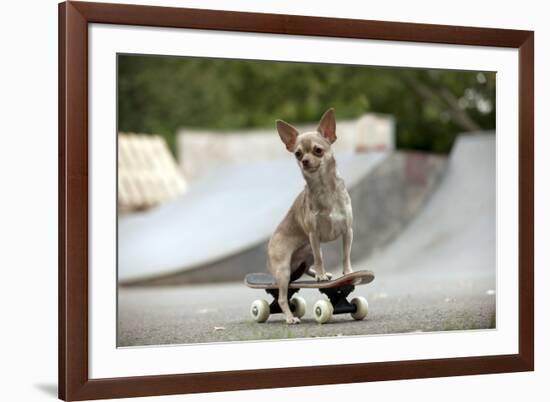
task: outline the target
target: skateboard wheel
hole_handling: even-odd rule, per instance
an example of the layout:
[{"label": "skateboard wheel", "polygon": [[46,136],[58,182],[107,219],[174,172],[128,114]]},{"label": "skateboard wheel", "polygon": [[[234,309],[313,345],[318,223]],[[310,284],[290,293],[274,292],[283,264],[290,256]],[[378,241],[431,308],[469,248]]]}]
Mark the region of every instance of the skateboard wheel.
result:
[{"label": "skateboard wheel", "polygon": [[294,296],[290,301],[291,304],[294,308],[293,315],[296,317],[300,318],[304,316],[306,311],[306,306],[307,306],[306,302],[304,298],[299,296]]},{"label": "skateboard wheel", "polygon": [[351,304],[355,305],[356,307],[356,311],[350,314],[355,320],[362,320],[367,316],[368,312],[368,304],[367,300],[363,297],[361,296],[357,296],[359,297],[355,297],[351,300]]},{"label": "skateboard wheel", "polygon": [[250,312],[253,318],[256,322],[261,323],[265,322],[268,318],[270,314],[270,310],[268,302],[262,299],[260,300],[256,300],[251,304]]},{"label": "skateboard wheel", "polygon": [[314,317],[318,323],[322,324],[327,322],[331,319],[333,312],[333,306],[329,301],[325,300],[320,300],[315,303],[313,309]]}]

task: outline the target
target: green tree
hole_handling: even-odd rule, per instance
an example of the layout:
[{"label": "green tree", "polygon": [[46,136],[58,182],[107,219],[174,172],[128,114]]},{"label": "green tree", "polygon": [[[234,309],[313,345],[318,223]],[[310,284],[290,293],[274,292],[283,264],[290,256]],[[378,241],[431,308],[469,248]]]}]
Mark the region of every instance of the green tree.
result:
[{"label": "green tree", "polygon": [[386,113],[396,117],[397,147],[448,153],[457,134],[463,132],[495,129],[495,73],[464,71],[369,67],[364,66],[176,57],[120,55],[118,61],[118,111],[120,131],[155,133],[163,135],[173,149],[177,130],[181,127],[217,129],[236,129],[258,127],[274,127],[274,121],[279,118],[295,123],[314,122],[329,107],[335,107],[338,119],[355,118],[366,112]]}]

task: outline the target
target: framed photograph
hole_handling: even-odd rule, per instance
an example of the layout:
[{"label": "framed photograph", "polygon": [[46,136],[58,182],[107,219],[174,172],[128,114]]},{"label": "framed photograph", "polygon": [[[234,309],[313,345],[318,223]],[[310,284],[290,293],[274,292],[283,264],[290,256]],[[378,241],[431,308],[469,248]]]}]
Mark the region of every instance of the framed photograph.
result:
[{"label": "framed photograph", "polygon": [[534,370],[533,182],[534,112],[534,32],[527,31],[68,1],[59,5],[59,398],[66,400],[98,399],[525,371]]}]

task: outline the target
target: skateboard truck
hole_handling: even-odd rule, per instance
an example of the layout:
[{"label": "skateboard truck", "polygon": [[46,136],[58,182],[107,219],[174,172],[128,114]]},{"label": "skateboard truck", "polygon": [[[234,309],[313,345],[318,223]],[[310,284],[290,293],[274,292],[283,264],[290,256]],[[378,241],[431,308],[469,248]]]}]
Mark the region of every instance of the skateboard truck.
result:
[{"label": "skateboard truck", "polygon": [[319,289],[320,292],[327,295],[333,307],[333,314],[338,314],[355,313],[357,310],[357,306],[349,302],[347,298],[350,293],[354,291],[355,287],[356,286],[350,285],[342,287],[336,288],[324,288]]},{"label": "skateboard truck", "polygon": [[[279,293],[278,289],[265,289],[267,293],[271,295],[274,299],[269,306],[269,310],[270,314],[282,313],[281,309],[278,302],[278,293]],[[287,297],[289,304],[290,310],[294,313],[296,309],[295,303],[291,302],[292,296],[300,290],[298,289],[288,289],[288,293]]]},{"label": "skateboard truck", "polygon": [[[283,313],[278,302],[278,289],[274,288],[268,288],[264,290],[274,298],[270,305],[266,300],[261,299],[254,301],[251,306],[250,312],[255,321],[260,322],[265,322],[268,318],[270,314],[274,314]],[[294,316],[300,318],[306,313],[306,301],[301,296],[292,296],[300,290],[295,288],[293,289],[288,289],[288,293],[287,295],[289,307]]]}]

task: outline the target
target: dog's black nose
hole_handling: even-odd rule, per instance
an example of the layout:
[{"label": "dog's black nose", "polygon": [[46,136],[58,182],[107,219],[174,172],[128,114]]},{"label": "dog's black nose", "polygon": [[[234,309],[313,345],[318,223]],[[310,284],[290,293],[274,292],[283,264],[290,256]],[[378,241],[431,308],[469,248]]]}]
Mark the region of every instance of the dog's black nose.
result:
[{"label": "dog's black nose", "polygon": [[310,163],[309,160],[305,159],[302,161],[302,165],[305,167],[309,167]]}]

